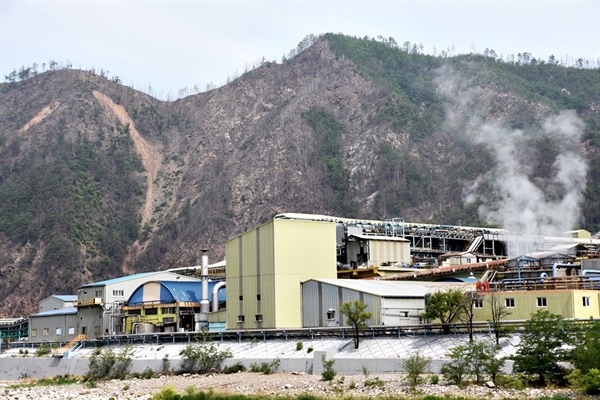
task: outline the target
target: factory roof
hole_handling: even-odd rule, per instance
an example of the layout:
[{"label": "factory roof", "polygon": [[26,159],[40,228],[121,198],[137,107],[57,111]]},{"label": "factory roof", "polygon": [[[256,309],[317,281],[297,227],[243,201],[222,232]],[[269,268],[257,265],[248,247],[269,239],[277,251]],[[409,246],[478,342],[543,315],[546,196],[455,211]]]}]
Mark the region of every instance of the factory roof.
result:
[{"label": "factory roof", "polygon": [[[127,302],[127,306],[134,306],[149,302],[157,302],[163,304],[169,304],[177,302],[182,302],[199,303],[202,296],[202,283],[200,280],[192,281],[155,281],[147,282],[137,288],[132,294]],[[212,289],[219,281],[210,281],[208,284],[208,300],[212,300]],[[218,293],[219,301],[225,301],[225,290],[223,290]]]},{"label": "factory roof", "polygon": [[29,317],[42,317],[46,316],[65,315],[72,315],[77,314],[77,308],[75,307],[64,307],[66,308],[62,308],[54,310],[45,311],[34,314],[33,314]]},{"label": "factory roof", "polygon": [[184,279],[188,281],[195,278],[186,277],[172,272],[164,271],[155,271],[149,272],[135,274],[102,281],[91,283],[81,287],[86,287],[103,286],[111,284],[119,283],[131,280],[143,278],[149,278],[153,276],[172,276],[174,280],[176,278],[184,280]]},{"label": "factory roof", "polygon": [[385,236],[374,235],[354,234],[350,234],[349,237],[354,237],[365,240],[384,241],[392,241],[405,242],[409,242],[409,240],[401,237]]},{"label": "factory roof", "polygon": [[456,282],[435,282],[413,281],[391,281],[356,279],[313,279],[310,280],[348,289],[388,298],[422,298],[428,293],[434,293],[438,291],[442,291],[454,289],[462,289],[471,287],[472,285]]}]

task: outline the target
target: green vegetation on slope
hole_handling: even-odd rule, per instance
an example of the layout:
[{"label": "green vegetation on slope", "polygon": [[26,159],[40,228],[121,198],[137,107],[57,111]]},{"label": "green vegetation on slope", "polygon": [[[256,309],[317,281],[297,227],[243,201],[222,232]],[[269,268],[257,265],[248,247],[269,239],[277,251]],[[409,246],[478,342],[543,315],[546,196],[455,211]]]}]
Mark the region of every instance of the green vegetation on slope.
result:
[{"label": "green vegetation on slope", "polygon": [[[69,270],[82,265],[80,250],[83,246],[94,276],[105,278],[108,266],[119,266],[128,246],[136,238],[139,227],[135,212],[142,189],[134,174],[141,169],[141,163],[133,150],[131,140],[125,135],[118,135],[110,140],[110,144],[105,155],[94,143],[82,137],[74,143],[66,141],[60,133],[53,142],[49,142],[46,148],[25,155],[22,160],[13,165],[7,161],[0,164],[0,231],[12,240],[22,243],[46,243],[47,247],[41,263],[49,269]],[[0,160],[10,160],[9,152],[20,151],[17,137],[14,143],[6,147],[0,156]]]},{"label": "green vegetation on slope", "polygon": [[334,192],[336,200],[335,210],[346,216],[350,217],[354,216],[357,210],[355,204],[349,199],[348,192],[350,173],[343,166],[341,150],[343,126],[325,109],[313,107],[302,115],[303,119],[313,130],[317,134],[320,144],[318,155],[321,161],[326,167],[328,184]]}]

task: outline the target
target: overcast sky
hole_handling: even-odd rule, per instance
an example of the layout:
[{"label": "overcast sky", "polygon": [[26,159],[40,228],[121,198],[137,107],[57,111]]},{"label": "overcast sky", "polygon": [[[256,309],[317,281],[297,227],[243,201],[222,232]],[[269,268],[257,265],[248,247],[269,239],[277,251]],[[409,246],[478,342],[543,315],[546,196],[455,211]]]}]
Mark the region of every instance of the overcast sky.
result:
[{"label": "overcast sky", "polygon": [[55,1],[0,0],[0,80],[15,69],[43,63],[53,60],[63,64],[70,62],[74,68],[108,70],[110,76],[120,76],[122,83],[147,92],[149,84],[158,98],[177,97],[178,90],[195,86],[203,88],[209,83],[220,86],[262,58],[279,61],[307,35],[331,32],[363,37],[393,37],[400,44],[406,41],[422,43],[427,54],[454,47],[456,53],[482,52],[486,47],[504,55],[528,52],[539,58],[546,59],[553,54],[559,59],[580,57],[595,62],[600,58],[600,0],[533,1],[225,1]]}]

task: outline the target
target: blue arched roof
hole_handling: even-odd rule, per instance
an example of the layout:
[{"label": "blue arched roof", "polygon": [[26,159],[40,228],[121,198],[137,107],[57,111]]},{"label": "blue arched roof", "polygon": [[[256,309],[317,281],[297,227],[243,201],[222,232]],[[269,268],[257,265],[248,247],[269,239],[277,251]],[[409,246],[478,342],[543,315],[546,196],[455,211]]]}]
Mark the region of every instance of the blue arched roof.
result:
[{"label": "blue arched roof", "polygon": [[[169,304],[177,302],[185,302],[200,303],[202,296],[201,292],[202,288],[202,281],[150,281],[139,286],[128,299],[127,304],[130,306],[140,305],[149,302],[153,302],[163,304]],[[212,289],[219,281],[208,281],[208,299],[212,302]],[[219,290],[218,298],[220,302],[225,301],[226,297],[225,289]]]}]

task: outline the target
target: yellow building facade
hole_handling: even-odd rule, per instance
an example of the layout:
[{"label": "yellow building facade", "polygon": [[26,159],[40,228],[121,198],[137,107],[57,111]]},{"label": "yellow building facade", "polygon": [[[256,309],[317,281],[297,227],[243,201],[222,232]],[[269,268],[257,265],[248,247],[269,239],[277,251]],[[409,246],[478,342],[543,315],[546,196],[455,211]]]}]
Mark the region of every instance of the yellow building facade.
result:
[{"label": "yellow building facade", "polygon": [[567,319],[579,319],[600,318],[600,292],[596,290],[541,290],[539,291],[505,291],[486,293],[481,304],[475,306],[475,321],[492,321],[489,299],[490,296],[497,296],[500,301],[499,304],[505,306],[510,313],[503,321],[516,321],[527,320],[539,310],[548,311],[554,314],[558,314]]},{"label": "yellow building facade", "polygon": [[335,222],[283,219],[276,219],[242,234],[228,241],[226,245],[227,268],[226,272],[227,290],[227,329],[269,329],[298,328],[302,327],[301,300],[301,283],[310,279],[333,279],[337,277],[336,258],[336,226]]}]

